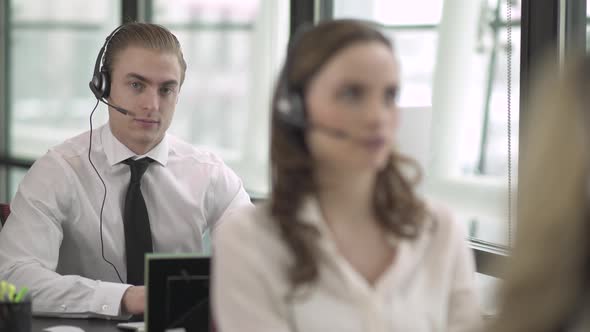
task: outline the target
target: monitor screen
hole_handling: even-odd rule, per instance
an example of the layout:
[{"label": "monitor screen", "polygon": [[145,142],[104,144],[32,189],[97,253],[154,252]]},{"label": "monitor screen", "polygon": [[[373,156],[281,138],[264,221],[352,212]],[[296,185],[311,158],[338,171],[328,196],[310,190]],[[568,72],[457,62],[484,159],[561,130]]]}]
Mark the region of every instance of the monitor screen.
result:
[{"label": "monitor screen", "polygon": [[177,255],[149,254],[146,258],[146,264],[147,308],[145,316],[146,330],[151,331],[161,331],[174,328],[184,328],[188,332],[208,332],[210,328],[209,285],[210,277],[210,257],[206,256],[181,254]]}]

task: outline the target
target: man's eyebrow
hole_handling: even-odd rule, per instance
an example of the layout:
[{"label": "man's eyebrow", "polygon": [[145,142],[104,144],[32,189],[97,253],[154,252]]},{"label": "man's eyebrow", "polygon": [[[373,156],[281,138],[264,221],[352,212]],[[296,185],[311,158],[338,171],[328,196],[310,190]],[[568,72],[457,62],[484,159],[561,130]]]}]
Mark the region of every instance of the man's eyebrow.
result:
[{"label": "man's eyebrow", "polygon": [[147,83],[151,83],[151,81],[145,77],[141,75],[134,73],[129,73],[125,76],[128,78],[134,78]]},{"label": "man's eyebrow", "polygon": [[[126,76],[129,78],[134,78],[143,82],[150,84],[152,83],[152,81],[145,77],[139,74],[135,73],[128,73]],[[178,81],[174,79],[173,79],[162,82],[160,85],[163,86],[175,86],[179,85]]]},{"label": "man's eyebrow", "polygon": [[162,84],[161,82],[161,86],[175,86],[179,85],[178,81],[173,79],[172,80],[168,80],[163,82]]}]

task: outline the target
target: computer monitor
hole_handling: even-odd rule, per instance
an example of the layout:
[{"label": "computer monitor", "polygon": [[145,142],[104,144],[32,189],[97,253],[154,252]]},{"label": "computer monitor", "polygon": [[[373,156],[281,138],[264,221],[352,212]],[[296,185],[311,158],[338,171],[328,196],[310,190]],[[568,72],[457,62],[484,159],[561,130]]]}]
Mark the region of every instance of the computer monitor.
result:
[{"label": "computer monitor", "polygon": [[188,332],[207,332],[211,330],[210,321],[209,290],[210,272],[210,257],[201,255],[183,254],[147,254],[146,259],[145,284],[147,288],[147,306],[144,319],[147,331],[163,331],[174,328],[184,328]]}]

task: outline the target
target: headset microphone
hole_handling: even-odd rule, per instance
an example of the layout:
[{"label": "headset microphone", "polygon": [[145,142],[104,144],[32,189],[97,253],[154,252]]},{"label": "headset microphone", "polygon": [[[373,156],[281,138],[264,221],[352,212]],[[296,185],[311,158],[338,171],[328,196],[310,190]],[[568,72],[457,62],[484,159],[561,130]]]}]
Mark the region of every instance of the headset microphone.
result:
[{"label": "headset microphone", "polygon": [[294,53],[299,41],[306,32],[311,29],[312,25],[305,24],[299,27],[292,37],[289,43],[285,63],[283,69],[279,77],[278,88],[278,97],[274,106],[279,120],[284,124],[290,127],[301,130],[316,130],[338,139],[347,140],[364,145],[364,139],[351,134],[344,130],[308,121],[305,106],[305,102],[303,92],[301,87],[293,86],[290,84],[288,76],[289,72],[292,68]]},{"label": "headset microphone", "polygon": [[120,107],[112,104],[103,99],[100,99],[98,100],[109,106],[113,108],[124,115],[135,117],[136,115],[135,113]]},{"label": "headset microphone", "polygon": [[321,131],[335,138],[343,139],[347,139],[351,140],[356,141],[357,139],[343,130],[316,124],[312,124],[309,129],[317,130]]},{"label": "headset microphone", "polygon": [[113,105],[106,101],[106,99],[110,94],[110,84],[111,86],[110,77],[107,68],[101,65],[105,51],[111,39],[122,27],[122,25],[113,31],[105,40],[104,44],[101,48],[96,59],[92,78],[89,83],[89,87],[93,94],[95,95],[96,99],[113,108],[124,115],[135,116],[134,113],[123,108]]},{"label": "headset microphone", "polygon": [[279,78],[278,97],[275,106],[278,118],[280,121],[289,126],[301,130],[318,130],[334,138],[343,139],[347,139],[357,142],[360,140],[343,130],[307,121],[307,115],[305,109],[305,104],[303,94],[300,88],[289,85],[288,73],[292,65],[294,49],[297,47],[298,42],[307,31],[311,29],[311,25],[304,24],[303,26],[299,27],[292,37],[288,47],[285,64],[283,69]]},{"label": "headset microphone", "polygon": [[89,83],[89,88],[95,96],[97,101],[90,115],[89,124],[90,122],[90,128],[88,154],[88,160],[100,180],[104,189],[104,193],[100,207],[99,221],[100,243],[101,254],[104,261],[110,265],[114,270],[120,282],[124,284],[124,282],[116,266],[105,256],[103,236],[103,212],[107,196],[107,186],[91,158],[92,146],[93,128],[92,117],[98,105],[99,101],[111,107],[124,115],[129,115],[134,116],[133,113],[120,107],[112,105],[106,101],[110,93],[110,78],[107,68],[101,65],[104,52],[113,36],[124,26],[122,25],[115,29],[106,39],[98,54],[95,64],[92,78]]},{"label": "headset microphone", "polygon": [[276,106],[279,117],[283,123],[295,128],[302,130],[318,130],[334,138],[343,139],[348,139],[354,141],[358,141],[357,138],[343,130],[307,121],[304,109],[304,102],[302,96],[296,92],[287,92],[283,91],[281,96],[278,100]]}]

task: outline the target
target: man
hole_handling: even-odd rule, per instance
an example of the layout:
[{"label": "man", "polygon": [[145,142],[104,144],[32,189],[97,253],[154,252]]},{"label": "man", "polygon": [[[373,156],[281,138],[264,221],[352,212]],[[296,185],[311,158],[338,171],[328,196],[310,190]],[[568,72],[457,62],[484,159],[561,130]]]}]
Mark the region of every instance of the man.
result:
[{"label": "man", "polygon": [[143,285],[143,257],[146,252],[200,252],[203,248],[202,236],[235,207],[251,204],[239,178],[215,155],[198,149],[166,133],[172,120],[186,68],[179,42],[167,29],[157,25],[131,22],[116,29],[107,39],[99,54],[90,87],[97,99],[109,104],[109,119],[108,124],[75,137],[50,150],[34,164],[22,181],[11,205],[12,212],[0,234],[0,279],[7,279],[20,287],[27,286],[32,292],[35,313],[112,317],[144,313],[145,289]]}]

